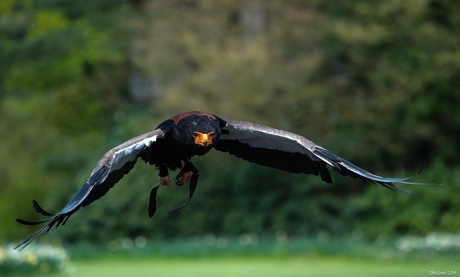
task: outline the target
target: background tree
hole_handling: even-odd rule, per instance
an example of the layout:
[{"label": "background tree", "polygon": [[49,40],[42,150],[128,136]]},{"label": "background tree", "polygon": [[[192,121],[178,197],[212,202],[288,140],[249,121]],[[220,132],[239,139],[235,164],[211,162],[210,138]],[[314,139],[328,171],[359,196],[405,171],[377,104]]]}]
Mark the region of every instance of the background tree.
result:
[{"label": "background tree", "polygon": [[0,133],[1,174],[3,183],[0,187],[1,239],[23,238],[30,230],[14,224],[14,217],[36,217],[29,204],[30,199],[40,199],[49,210],[59,210],[84,181],[99,158],[110,148],[134,136],[152,129],[164,119],[184,110],[206,110],[227,118],[253,121],[297,132],[365,168],[383,175],[411,175],[427,160],[427,168],[415,181],[446,183],[445,187],[410,188],[418,196],[414,199],[334,174],[334,184],[326,184],[314,176],[292,175],[248,164],[220,153],[213,153],[196,161],[202,175],[196,196],[188,207],[173,217],[165,216],[166,211],[186,199],[187,190],[173,187],[159,191],[159,212],[152,221],[146,217],[147,192],[156,182],[156,171],[140,164],[105,197],[72,217],[65,228],[54,234],[70,241],[107,241],[111,238],[142,235],[153,238],[182,238],[211,232],[227,235],[255,232],[268,238],[280,229],[299,236],[326,232],[341,236],[357,230],[369,237],[412,233],[423,234],[434,231],[457,232],[459,227],[460,210],[454,196],[459,184],[457,164],[459,125],[460,36],[459,31],[460,5],[455,1],[343,1],[333,4],[322,1],[166,1],[141,1],[123,2],[99,0],[83,6],[66,1],[4,1],[0,7],[0,111],[2,122]]}]

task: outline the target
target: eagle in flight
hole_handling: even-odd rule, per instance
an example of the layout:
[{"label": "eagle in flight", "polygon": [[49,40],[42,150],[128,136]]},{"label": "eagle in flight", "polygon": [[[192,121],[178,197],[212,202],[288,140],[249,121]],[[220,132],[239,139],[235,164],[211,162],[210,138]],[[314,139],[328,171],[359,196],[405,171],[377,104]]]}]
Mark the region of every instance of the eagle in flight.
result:
[{"label": "eagle in flight", "polygon": [[60,212],[53,214],[46,211],[34,200],[32,204],[38,213],[49,218],[36,222],[17,219],[19,223],[27,225],[45,224],[15,248],[23,249],[32,242],[48,232],[52,228],[65,224],[69,217],[79,209],[90,204],[104,195],[126,174],[131,170],[139,158],[159,169],[159,182],[151,191],[148,206],[148,213],[151,218],[154,214],[156,209],[156,193],[159,186],[166,186],[170,185],[169,170],[180,169],[174,179],[175,184],[181,186],[189,182],[190,186],[189,198],[186,202],[170,211],[174,213],[188,204],[195,190],[198,179],[198,171],[191,161],[191,157],[204,155],[213,148],[219,151],[225,152],[253,163],[289,172],[319,175],[324,182],[332,182],[327,166],[343,175],[358,179],[374,182],[390,189],[399,191],[411,195],[409,191],[394,184],[397,183],[407,183],[408,178],[385,178],[371,173],[338,156],[304,137],[293,133],[249,122],[223,119],[211,113],[196,111],[192,111],[176,115],[160,124],[157,128],[152,131],[133,138],[110,150],[99,161],[87,180],[65,207]]}]

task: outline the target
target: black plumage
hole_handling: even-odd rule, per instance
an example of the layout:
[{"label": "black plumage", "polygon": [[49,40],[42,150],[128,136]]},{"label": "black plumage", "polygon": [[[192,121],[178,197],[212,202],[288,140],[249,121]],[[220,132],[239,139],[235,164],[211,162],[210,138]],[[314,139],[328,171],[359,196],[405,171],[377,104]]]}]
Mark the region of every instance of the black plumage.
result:
[{"label": "black plumage", "polygon": [[175,179],[176,184],[181,185],[190,182],[190,190],[189,199],[183,204],[171,211],[171,213],[178,211],[190,201],[198,182],[198,171],[191,161],[191,157],[204,155],[213,148],[219,151],[225,152],[253,163],[295,173],[301,173],[319,175],[323,181],[330,183],[332,179],[327,166],[343,175],[358,179],[374,182],[390,189],[397,190],[410,195],[412,193],[394,184],[406,182],[410,178],[384,178],[366,171],[319,146],[302,136],[286,131],[248,122],[231,120],[225,120],[211,113],[194,111],[179,114],[161,123],[155,130],[132,139],[108,151],[100,160],[90,175],[88,179],[69,202],[60,212],[53,214],[46,211],[34,200],[33,205],[36,210],[40,214],[51,218],[36,222],[17,219],[19,223],[31,225],[47,223],[16,247],[22,249],[42,235],[46,234],[52,228],[64,225],[70,216],[80,208],[90,204],[104,195],[126,174],[132,169],[139,158],[159,169],[159,184],[152,189],[149,200],[148,213],[151,218],[156,210],[156,192],[160,185],[169,185],[168,171],[180,169]]}]

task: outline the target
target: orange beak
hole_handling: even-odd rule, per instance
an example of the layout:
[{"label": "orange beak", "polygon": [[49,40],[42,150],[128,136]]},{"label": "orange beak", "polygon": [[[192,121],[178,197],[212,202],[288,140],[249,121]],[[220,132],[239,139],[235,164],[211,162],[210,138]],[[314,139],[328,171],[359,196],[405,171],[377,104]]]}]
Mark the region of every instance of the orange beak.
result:
[{"label": "orange beak", "polygon": [[205,147],[212,144],[213,136],[214,138],[214,134],[213,132],[202,134],[204,133],[199,132],[195,132],[193,133],[194,143],[202,146]]}]

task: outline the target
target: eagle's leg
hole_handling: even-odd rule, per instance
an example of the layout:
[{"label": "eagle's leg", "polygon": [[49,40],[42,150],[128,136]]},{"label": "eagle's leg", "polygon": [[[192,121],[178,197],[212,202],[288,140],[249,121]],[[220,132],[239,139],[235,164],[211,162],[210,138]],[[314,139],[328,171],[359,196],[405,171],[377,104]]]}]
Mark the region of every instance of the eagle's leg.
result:
[{"label": "eagle's leg", "polygon": [[198,171],[194,165],[189,161],[184,165],[184,167],[181,171],[184,171],[184,168],[186,168],[188,165],[190,170],[190,172],[193,174],[190,174],[190,184],[189,197],[186,202],[179,206],[169,211],[169,214],[172,214],[176,212],[187,205],[190,201],[194,193],[195,189],[197,185],[198,179],[199,176]]},{"label": "eagle's leg", "polygon": [[181,186],[185,184],[191,180],[193,174],[193,170],[194,168],[196,169],[193,165],[190,160],[185,160],[184,166],[182,168],[177,174],[174,180],[175,180],[175,183],[179,186]]},{"label": "eagle's leg", "polygon": [[169,186],[170,183],[168,169],[166,165],[160,165],[159,168],[159,184],[165,186]]}]

